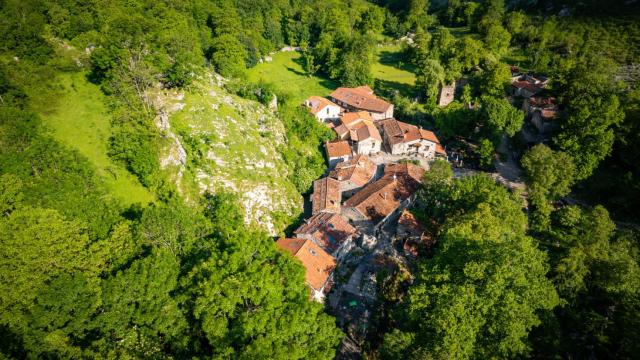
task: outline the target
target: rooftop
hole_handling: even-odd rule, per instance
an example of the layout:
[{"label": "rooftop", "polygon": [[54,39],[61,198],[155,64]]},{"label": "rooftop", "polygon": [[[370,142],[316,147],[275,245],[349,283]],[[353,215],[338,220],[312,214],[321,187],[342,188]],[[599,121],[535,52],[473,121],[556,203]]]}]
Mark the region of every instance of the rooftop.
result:
[{"label": "rooftop", "polygon": [[417,126],[402,122],[395,119],[387,119],[379,122],[382,127],[392,146],[399,143],[407,143],[422,139],[438,144],[440,143],[437,137],[433,132],[419,128]]},{"label": "rooftop", "polygon": [[340,181],[351,181],[359,186],[363,186],[369,182],[374,177],[377,167],[375,163],[366,155],[358,155],[345,162],[338,163],[335,168],[330,174],[331,177]]},{"label": "rooftop", "polygon": [[309,240],[293,238],[282,238],[277,241],[277,246],[286,251],[299,260],[305,268],[305,278],[308,285],[315,290],[319,290],[323,287],[336,265],[335,259],[321,248]]},{"label": "rooftop", "polygon": [[307,220],[298,228],[293,232],[297,235],[309,235],[324,249],[331,253],[338,249],[343,242],[356,233],[356,229],[343,219],[341,215],[329,213],[318,213]]},{"label": "rooftop", "polygon": [[326,145],[327,154],[329,158],[334,158],[346,156],[350,156],[352,153],[351,147],[347,141],[334,141],[332,142],[328,142],[324,145]]},{"label": "rooftop", "polygon": [[314,191],[311,198],[312,202],[312,213],[315,214],[322,211],[333,212],[339,212],[340,210],[341,195],[339,182],[332,178],[327,177],[314,181]]},{"label": "rooftop", "polygon": [[310,109],[313,114],[316,114],[328,106],[332,106],[339,107],[338,105],[325,98],[317,96],[310,96],[305,102]]},{"label": "rooftop", "polygon": [[353,107],[356,108],[379,113],[383,113],[387,111],[391,105],[390,103],[376,97],[368,86],[360,86],[362,87],[350,88],[341,87],[332,92],[330,96],[334,99]]}]

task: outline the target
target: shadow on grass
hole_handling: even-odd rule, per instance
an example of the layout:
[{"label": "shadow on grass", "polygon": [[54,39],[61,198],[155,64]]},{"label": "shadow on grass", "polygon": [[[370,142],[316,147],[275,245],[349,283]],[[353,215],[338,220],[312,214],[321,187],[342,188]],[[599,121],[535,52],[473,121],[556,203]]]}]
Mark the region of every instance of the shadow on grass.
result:
[{"label": "shadow on grass", "polygon": [[390,99],[397,91],[401,96],[410,98],[410,99],[414,98],[417,94],[414,86],[404,83],[394,81],[379,79],[375,79],[375,88],[377,93],[384,95]]},{"label": "shadow on grass", "polygon": [[398,69],[410,72],[414,72],[415,68],[412,64],[405,60],[402,53],[397,51],[394,52],[386,50],[384,50],[379,53],[378,58],[379,63],[383,65],[394,67]]}]

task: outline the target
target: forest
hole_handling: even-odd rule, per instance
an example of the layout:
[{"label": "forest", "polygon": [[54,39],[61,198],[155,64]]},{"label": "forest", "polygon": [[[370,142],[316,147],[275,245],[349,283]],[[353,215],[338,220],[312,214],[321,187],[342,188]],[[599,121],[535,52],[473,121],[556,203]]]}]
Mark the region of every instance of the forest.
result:
[{"label": "forest", "polygon": [[[396,118],[437,131],[447,145],[465,147],[479,170],[491,170],[503,138],[511,139],[523,171],[527,194],[509,190],[483,173],[458,178],[447,161],[435,161],[427,172],[413,209],[437,241],[410,281],[397,272],[383,282],[376,329],[363,348],[362,359],[493,358],[636,358],[640,350],[640,147],[640,5],[634,1],[376,0],[200,0],[158,1],[0,0],[0,358],[119,358],[334,359],[345,335],[321,304],[310,301],[302,266],[275,247],[274,238],[256,224],[247,224],[237,194],[225,191],[205,192],[189,202],[163,170],[159,156],[163,138],[154,123],[157,113],[147,94],[156,89],[188,89],[209,71],[224,76],[226,92],[267,105],[277,95],[276,115],[284,125],[287,145],[277,148],[287,167],[287,178],[302,195],[326,169],[321,145],[332,136],[291,96],[268,82],[248,82],[247,71],[284,46],[299,47],[303,76],[350,87],[367,84],[396,106]],[[86,155],[62,142],[42,118],[60,105],[60,76],[77,76],[98,89],[109,118],[107,156],[117,182],[108,184]],[[511,83],[510,65],[552,79],[544,94],[557,98],[563,110],[551,140],[531,146],[518,139],[526,116],[505,97]],[[404,94],[372,74],[377,46],[390,42],[400,43],[400,64],[415,74],[415,84]],[[444,108],[437,106],[438,89],[462,77],[467,80],[458,99]],[[112,189],[126,181],[132,184],[135,200],[123,201]],[[283,236],[300,219],[287,218]]]}]

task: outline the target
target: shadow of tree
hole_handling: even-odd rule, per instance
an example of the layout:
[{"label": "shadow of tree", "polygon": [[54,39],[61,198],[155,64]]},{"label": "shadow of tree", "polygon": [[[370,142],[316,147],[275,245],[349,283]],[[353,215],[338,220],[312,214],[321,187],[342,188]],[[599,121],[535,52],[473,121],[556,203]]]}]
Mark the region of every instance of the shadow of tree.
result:
[{"label": "shadow of tree", "polygon": [[396,92],[405,97],[412,98],[418,95],[415,87],[409,84],[388,80],[379,79],[375,79],[375,86],[376,92],[385,96],[391,98]]},{"label": "shadow of tree", "polygon": [[410,72],[414,72],[416,67],[406,60],[401,52],[394,52],[385,50],[378,53],[378,60],[381,64],[397,68],[398,69]]}]

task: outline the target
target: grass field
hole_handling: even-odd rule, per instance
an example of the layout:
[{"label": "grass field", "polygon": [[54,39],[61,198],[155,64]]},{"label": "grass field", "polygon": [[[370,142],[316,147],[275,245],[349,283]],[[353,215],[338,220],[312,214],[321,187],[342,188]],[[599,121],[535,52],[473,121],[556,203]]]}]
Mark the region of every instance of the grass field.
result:
[{"label": "grass field", "polygon": [[325,96],[331,93],[334,89],[338,87],[337,83],[331,80],[315,76],[310,76],[305,73],[300,62],[302,55],[298,52],[282,52],[272,55],[273,61],[259,64],[252,68],[247,70],[248,80],[252,82],[258,82],[262,81],[273,85],[277,91],[291,95],[292,100],[297,103],[301,103],[307,98],[312,95]]},{"label": "grass field", "polygon": [[53,137],[65,145],[78,151],[88,159],[94,165],[96,173],[103,179],[109,193],[124,204],[128,205],[139,202],[145,204],[154,200],[153,196],[136,178],[121,166],[111,161],[107,154],[108,141],[110,134],[110,121],[105,102],[105,96],[97,86],[87,81],[84,73],[64,73],[59,76],[55,89],[55,107],[47,99],[51,99],[52,93],[30,94],[36,108],[40,114],[46,127],[51,130]]},{"label": "grass field", "polygon": [[378,46],[376,50],[375,61],[372,67],[372,71],[373,75],[376,80],[376,86],[391,90],[396,90],[405,96],[411,96],[413,93],[413,87],[415,84],[415,74],[413,66],[402,61],[401,56],[401,49],[400,45],[395,44],[393,45]]},{"label": "grass field", "polygon": [[[277,91],[289,94],[294,102],[301,102],[311,95],[326,96],[339,85],[335,81],[317,76],[310,76],[305,73],[300,62],[302,55],[298,52],[283,52],[272,55],[273,61],[260,64],[246,71],[249,82],[265,82],[273,85]],[[376,87],[389,90],[397,90],[404,95],[411,95],[413,86],[415,82],[415,76],[411,65],[402,63],[400,59],[400,45],[395,45],[377,46],[372,72],[376,82]]]}]

